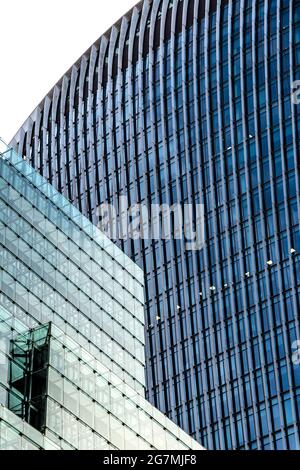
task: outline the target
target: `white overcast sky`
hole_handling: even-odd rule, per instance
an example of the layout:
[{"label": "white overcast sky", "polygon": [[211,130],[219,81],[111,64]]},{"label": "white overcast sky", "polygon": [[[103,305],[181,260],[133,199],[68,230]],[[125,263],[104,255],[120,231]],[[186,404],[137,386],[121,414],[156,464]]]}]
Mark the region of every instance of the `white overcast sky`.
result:
[{"label": "white overcast sky", "polygon": [[94,41],[125,13],[136,4],[139,0],[1,0],[0,5],[0,54],[1,62],[0,85],[0,137],[8,143],[25,120],[47,93],[76,60],[85,52]]}]

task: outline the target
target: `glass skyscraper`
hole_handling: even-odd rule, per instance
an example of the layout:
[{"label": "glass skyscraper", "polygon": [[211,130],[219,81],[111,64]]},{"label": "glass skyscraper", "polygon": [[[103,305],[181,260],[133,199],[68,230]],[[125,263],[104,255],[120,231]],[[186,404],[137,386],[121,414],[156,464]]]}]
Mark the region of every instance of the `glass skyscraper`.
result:
[{"label": "glass skyscraper", "polygon": [[183,240],[117,240],[121,249],[143,268],[146,278],[146,328],[147,398],[208,449],[300,449],[300,367],[293,359],[296,341],[300,339],[299,317],[300,257],[299,218],[299,158],[300,108],[292,100],[293,82],[300,79],[300,3],[294,0],[144,0],[123,17],[86,52],[47,95],[16,135],[12,144],[30,163],[96,225],[98,221],[98,208],[103,202],[118,206],[118,196],[125,195],[131,204],[205,204],[205,244],[202,250],[188,251]]},{"label": "glass skyscraper", "polygon": [[145,400],[144,307],[143,272],[42,177],[20,157],[10,149],[0,154],[0,449],[53,449],[146,450],[150,449],[173,450],[202,449],[199,444]]}]

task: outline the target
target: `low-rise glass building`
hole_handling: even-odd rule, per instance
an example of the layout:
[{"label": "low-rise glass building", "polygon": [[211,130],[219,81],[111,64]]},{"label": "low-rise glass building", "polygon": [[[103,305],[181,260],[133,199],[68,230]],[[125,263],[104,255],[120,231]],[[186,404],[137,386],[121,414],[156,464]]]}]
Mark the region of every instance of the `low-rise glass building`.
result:
[{"label": "low-rise glass building", "polygon": [[0,157],[0,448],[5,449],[177,449],[201,449],[196,442],[145,400],[144,307],[142,271],[16,153],[8,148]]}]

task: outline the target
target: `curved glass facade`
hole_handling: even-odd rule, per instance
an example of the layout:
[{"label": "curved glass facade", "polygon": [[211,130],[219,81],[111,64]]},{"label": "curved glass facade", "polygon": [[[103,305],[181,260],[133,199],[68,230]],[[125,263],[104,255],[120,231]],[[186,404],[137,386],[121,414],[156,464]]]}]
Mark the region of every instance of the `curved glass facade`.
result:
[{"label": "curved glass facade", "polygon": [[37,108],[13,140],[13,145],[60,191],[97,225],[97,207],[105,202],[117,205],[119,195],[126,195],[130,203],[205,204],[205,245],[201,251],[187,251],[183,242],[176,240],[118,240],[119,246],[143,268],[146,276],[147,366],[148,399],[209,449],[294,449],[300,447],[300,367],[293,359],[297,342],[300,338],[299,317],[300,258],[299,217],[299,153],[300,107],[292,102],[292,83],[300,78],[300,3],[294,0],[151,0],[141,2],[96,42],[66,74]]}]

